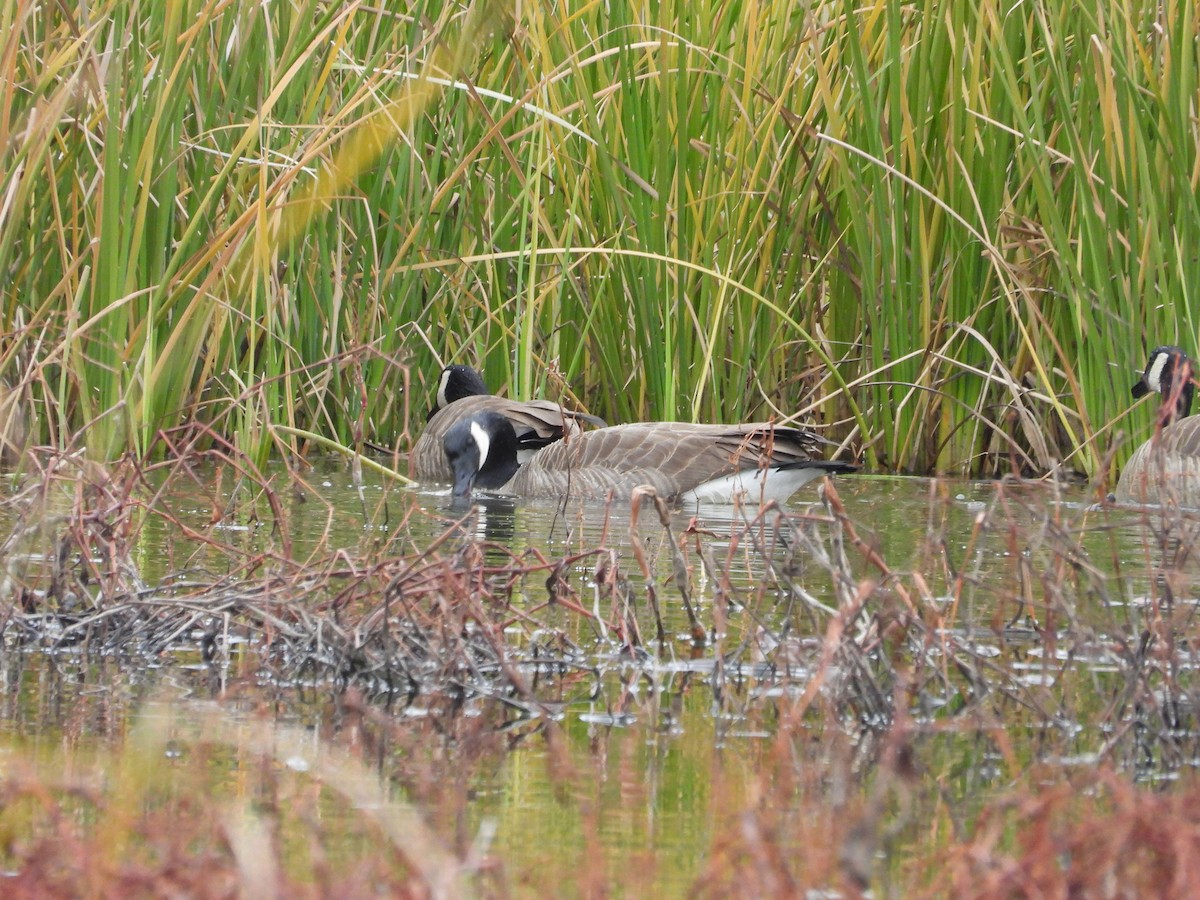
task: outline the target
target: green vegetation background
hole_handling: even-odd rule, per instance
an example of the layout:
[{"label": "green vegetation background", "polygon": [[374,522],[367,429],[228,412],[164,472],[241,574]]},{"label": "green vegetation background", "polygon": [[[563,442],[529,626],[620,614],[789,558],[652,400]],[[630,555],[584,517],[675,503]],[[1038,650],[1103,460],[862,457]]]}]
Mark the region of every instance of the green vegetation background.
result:
[{"label": "green vegetation background", "polygon": [[178,452],[225,438],[258,458],[292,444],[300,428],[352,445],[363,438],[403,448],[419,428],[441,363],[471,361],[512,395],[570,396],[613,422],[651,418],[724,420],[798,414],[861,446],[870,468],[925,472],[1101,471],[1118,432],[1145,434],[1150,405],[1125,418],[1129,385],[1149,346],[1177,342],[1194,352],[1200,238],[1196,5],[1186,2],[926,0],[922,2],[687,2],[479,5],[174,0],[109,0],[81,5],[8,1],[0,4],[0,269],[3,275],[3,410],[31,417],[36,440],[112,454]]}]

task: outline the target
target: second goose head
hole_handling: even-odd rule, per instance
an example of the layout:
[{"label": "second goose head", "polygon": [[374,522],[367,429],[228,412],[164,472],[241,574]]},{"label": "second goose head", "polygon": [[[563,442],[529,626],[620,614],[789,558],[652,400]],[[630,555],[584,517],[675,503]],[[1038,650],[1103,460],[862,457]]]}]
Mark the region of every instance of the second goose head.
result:
[{"label": "second goose head", "polygon": [[441,373],[433,407],[428,411],[427,422],[439,411],[453,402],[467,397],[487,395],[490,393],[479,371],[469,366],[456,364],[446,366]]},{"label": "second goose head", "polygon": [[1163,396],[1162,411],[1160,415],[1162,425],[1167,425],[1176,420],[1190,415],[1194,389],[1191,363],[1183,350],[1175,346],[1159,346],[1152,351],[1142,377],[1132,386],[1131,393],[1134,399],[1138,399],[1151,392],[1156,392]]}]

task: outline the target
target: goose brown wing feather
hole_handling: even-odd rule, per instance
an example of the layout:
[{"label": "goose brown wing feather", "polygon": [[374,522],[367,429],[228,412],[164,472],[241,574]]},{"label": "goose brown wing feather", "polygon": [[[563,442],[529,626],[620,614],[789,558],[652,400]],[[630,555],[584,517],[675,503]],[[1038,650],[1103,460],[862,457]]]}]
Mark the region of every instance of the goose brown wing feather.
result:
[{"label": "goose brown wing feather", "polygon": [[801,429],[758,424],[736,425],[703,425],[683,423],[639,423],[581,433],[542,450],[520,469],[504,490],[524,496],[572,496],[599,499],[611,492],[626,498],[639,484],[650,484],[664,496],[672,500],[702,484],[741,471],[752,470],[765,465],[784,466],[811,460],[821,441],[814,433]]},{"label": "goose brown wing feather", "polygon": [[1165,427],[1157,434],[1138,447],[1122,471],[1114,493],[1117,501],[1153,504],[1169,502],[1191,507],[1200,506],[1200,415],[1181,419]]},{"label": "goose brown wing feather", "polygon": [[504,405],[494,407],[513,423],[519,439],[523,437],[522,428],[535,433],[539,438],[559,440],[567,433],[578,433],[580,422],[602,427],[607,424],[600,418],[583,413],[567,410],[555,402],[543,400],[535,400],[522,402],[503,400]]}]

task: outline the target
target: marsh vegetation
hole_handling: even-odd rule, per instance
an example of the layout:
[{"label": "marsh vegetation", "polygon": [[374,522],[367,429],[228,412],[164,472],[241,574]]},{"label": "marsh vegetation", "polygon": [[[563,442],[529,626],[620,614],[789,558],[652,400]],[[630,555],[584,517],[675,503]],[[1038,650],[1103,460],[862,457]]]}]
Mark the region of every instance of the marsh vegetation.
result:
[{"label": "marsh vegetation", "polygon": [[110,458],[126,449],[161,456],[225,438],[254,458],[304,447],[297,428],[353,445],[364,438],[407,448],[442,361],[473,361],[516,397],[572,394],[605,419],[740,420],[798,414],[853,442],[873,469],[980,474],[1069,470],[1100,476],[1116,430],[1147,428],[1147,412],[1126,421],[1128,377],[1150,345],[1184,343],[1197,332],[1190,287],[1197,279],[1195,9],[1188,3],[1067,4],[1035,8],[944,0],[925,7],[893,3],[852,10],[828,3],[601,4],[521,9],[519,21],[501,4],[403,9],[297,0],[272,5],[111,1],[76,12],[52,3],[6,6],[0,266],[6,273],[1,369],[37,440]]},{"label": "marsh vegetation", "polygon": [[[1092,509],[1153,414],[1129,403],[1128,388],[1150,345],[1194,345],[1199,235],[1196,8],[1190,3],[698,3],[478,6],[108,0],[94,4],[0,3],[0,318],[0,456],[10,472],[3,507],[3,870],[13,895],[102,893],[495,895],[623,892],[974,896],[1101,892],[1182,895],[1197,876],[1194,516]],[[467,515],[376,472],[403,468],[444,361],[476,363],[511,396],[562,398],[610,421],[799,419],[846,446],[868,472],[1005,477],[995,482],[844,480],[786,506],[699,515],[655,506],[542,509],[483,504]],[[393,452],[364,460],[367,441]]]}]

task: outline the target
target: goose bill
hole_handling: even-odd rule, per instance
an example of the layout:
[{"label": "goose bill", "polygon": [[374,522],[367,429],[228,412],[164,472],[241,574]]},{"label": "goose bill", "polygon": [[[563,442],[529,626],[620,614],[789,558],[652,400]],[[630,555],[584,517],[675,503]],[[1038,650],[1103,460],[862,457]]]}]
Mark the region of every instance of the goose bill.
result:
[{"label": "goose bill", "polygon": [[470,496],[478,473],[478,466],[472,458],[473,453],[463,453],[452,460],[451,464],[453,475],[453,485],[452,492],[453,496],[466,498]]}]

